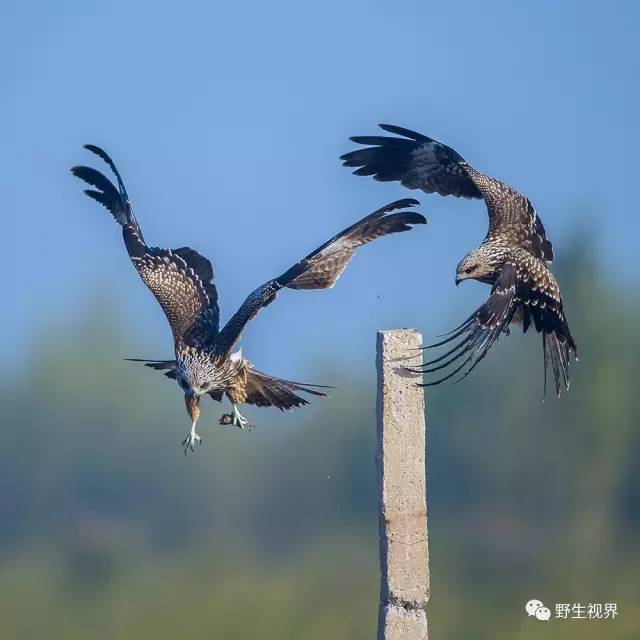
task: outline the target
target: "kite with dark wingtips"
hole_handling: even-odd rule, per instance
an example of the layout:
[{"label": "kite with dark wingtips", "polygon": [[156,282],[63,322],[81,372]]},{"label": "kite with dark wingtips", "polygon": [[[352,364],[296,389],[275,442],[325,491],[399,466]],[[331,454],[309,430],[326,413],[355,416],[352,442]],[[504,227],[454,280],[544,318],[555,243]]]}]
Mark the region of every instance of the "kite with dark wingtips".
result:
[{"label": "kite with dark wingtips", "polygon": [[553,260],[553,249],[542,223],[530,201],[511,186],[478,172],[453,149],[427,136],[398,126],[382,124],[381,128],[395,136],[355,136],[350,140],[367,147],[344,154],[341,158],[346,167],[355,167],[354,175],[370,176],[379,181],[398,181],[407,188],[458,197],[483,199],[488,212],[489,228],[484,241],[457,264],[456,285],[466,279],[474,279],[492,286],[489,299],[442,341],[424,348],[444,346],[459,339],[445,354],[425,363],[418,371],[422,373],[442,372],[446,375],[424,385],[431,386],[458,376],[458,381],[466,377],[486,355],[490,348],[512,323],[521,323],[525,333],[531,325],[542,335],[545,381],[548,362],[553,367],[556,395],[569,388],[569,364],[572,351],[577,360],[577,347],[569,329],[558,284],[546,263]]},{"label": "kite with dark wingtips", "polygon": [[140,277],[157,299],[167,318],[173,335],[175,358],[168,360],[150,360],[134,359],[176,381],[183,390],[186,407],[192,422],[191,429],[182,443],[186,453],[202,440],[195,427],[200,415],[200,399],[206,395],[219,402],[225,394],[232,404],[232,413],[221,416],[220,423],[250,429],[253,425],[238,411],[238,404],[247,403],[262,407],[273,406],[284,412],[309,403],[300,393],[324,397],[323,386],[283,380],[260,372],[234,347],[247,323],[263,308],[274,300],[281,289],[325,289],[334,285],[358,247],[386,235],[410,230],[414,224],[426,224],[425,217],[414,211],[400,211],[420,204],[416,200],[408,198],[390,203],[344,230],[277,277],[268,281],[252,292],[223,328],[219,329],[218,295],[211,262],[189,246],[171,250],[148,246],[133,212],[125,186],[111,158],[99,146],[85,145],[87,149],[105,161],[115,175],[117,187],[98,170],[84,166],[75,166],[71,172],[91,186],[85,193],[108,209],[121,226],[126,249]]}]

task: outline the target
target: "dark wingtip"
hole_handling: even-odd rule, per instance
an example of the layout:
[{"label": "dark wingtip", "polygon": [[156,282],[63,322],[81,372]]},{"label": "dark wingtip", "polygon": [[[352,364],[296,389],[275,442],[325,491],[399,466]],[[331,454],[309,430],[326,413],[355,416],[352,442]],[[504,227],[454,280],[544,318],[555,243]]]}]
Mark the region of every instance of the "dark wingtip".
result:
[{"label": "dark wingtip", "polygon": [[394,218],[399,224],[403,225],[402,229],[398,228],[397,230],[409,230],[413,227],[409,225],[418,225],[427,224],[427,219],[421,214],[411,211],[406,211],[393,214],[383,219],[389,219]]},{"label": "dark wingtip", "polygon": [[393,133],[393,134],[402,136],[407,138],[412,139],[410,135],[406,134],[416,133],[414,132],[399,126],[390,124],[382,123],[378,123],[379,128],[389,133]]},{"label": "dark wingtip", "polygon": [[329,385],[318,384],[310,383],[297,383],[297,382],[293,384],[295,384],[299,386],[306,387],[320,388],[327,389],[336,389],[337,387]]},{"label": "dark wingtip", "polygon": [[410,367],[403,365],[401,367],[404,371],[409,372],[413,374],[419,375],[423,373],[421,369]]},{"label": "dark wingtip", "polygon": [[[378,168],[373,168],[367,165],[363,165],[353,171],[352,174],[358,176],[365,176],[374,175]],[[345,161],[344,166],[350,167],[357,166],[357,161],[351,162],[353,161]]]},{"label": "dark wingtip", "polygon": [[396,210],[401,209],[412,207],[421,205],[417,199],[411,198],[401,198],[403,199],[396,200],[389,203],[377,211],[383,211],[388,212]]},{"label": "dark wingtip", "polygon": [[425,135],[410,129],[396,125],[380,123],[378,126],[384,131],[418,142],[427,142],[432,140]]},{"label": "dark wingtip", "polygon": [[100,147],[96,145],[88,143],[83,145],[83,148],[101,157],[103,157],[107,155],[105,151]]}]

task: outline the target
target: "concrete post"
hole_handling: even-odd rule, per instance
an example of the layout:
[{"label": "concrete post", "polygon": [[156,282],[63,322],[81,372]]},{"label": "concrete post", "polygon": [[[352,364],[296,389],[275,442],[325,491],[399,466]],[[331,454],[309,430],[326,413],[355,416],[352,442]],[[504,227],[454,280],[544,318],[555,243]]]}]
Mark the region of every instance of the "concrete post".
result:
[{"label": "concrete post", "polygon": [[422,346],[422,336],[416,329],[378,331],[377,338],[377,451],[376,455],[379,503],[379,541],[381,576],[378,640],[428,640],[427,621],[425,609],[429,596],[428,538],[426,513],[425,428],[424,390],[415,385],[422,379],[403,370],[402,366],[416,366],[421,363],[422,353],[416,350]]}]

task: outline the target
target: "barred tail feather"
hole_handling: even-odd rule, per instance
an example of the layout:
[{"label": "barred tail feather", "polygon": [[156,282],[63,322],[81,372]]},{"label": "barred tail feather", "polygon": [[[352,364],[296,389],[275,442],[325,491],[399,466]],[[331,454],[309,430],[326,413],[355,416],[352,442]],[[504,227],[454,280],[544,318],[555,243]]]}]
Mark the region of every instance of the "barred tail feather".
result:
[{"label": "barred tail feather", "polygon": [[274,377],[263,373],[250,366],[247,371],[247,396],[246,403],[258,406],[273,406],[282,411],[289,410],[308,404],[308,400],[295,392],[300,392],[318,397],[326,397],[327,393],[317,390],[333,388],[322,385],[315,385],[290,381]]}]

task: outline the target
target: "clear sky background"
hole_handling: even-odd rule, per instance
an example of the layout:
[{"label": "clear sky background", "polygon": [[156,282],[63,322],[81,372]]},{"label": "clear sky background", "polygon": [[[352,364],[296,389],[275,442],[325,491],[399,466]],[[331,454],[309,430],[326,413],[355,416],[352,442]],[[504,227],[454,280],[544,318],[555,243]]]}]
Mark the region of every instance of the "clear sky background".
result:
[{"label": "clear sky background", "polygon": [[2,209],[5,270],[0,352],[5,368],[18,360],[38,334],[76,314],[92,298],[107,295],[117,302],[135,331],[145,331],[138,353],[122,354],[163,358],[171,355],[170,335],[161,311],[128,262],[118,228],[105,211],[82,194],[82,184],[68,173],[69,166],[98,161],[81,148],[86,141],[101,145],[117,160],[148,242],[167,247],[190,245],[213,260],[224,322],[253,287],[278,274],[336,232],[386,202],[406,195],[420,198],[429,226],[364,247],[331,292],[285,292],[250,325],[243,338],[245,353],[263,369],[282,376],[304,376],[317,361],[338,357],[345,367],[373,356],[375,329],[417,325],[428,337],[447,329],[452,308],[468,312],[489,290],[480,284],[453,287],[455,263],[485,235],[486,219],[482,202],[440,198],[354,176],[337,161],[340,154],[352,149],[348,135],[375,134],[377,122],[390,122],[418,130],[451,145],[479,169],[515,185],[533,200],[559,255],[576,225],[588,225],[602,240],[600,250],[612,279],[636,288],[638,239],[637,167],[639,95],[638,32],[640,5],[635,2],[260,2],[5,2],[0,3]]}]

